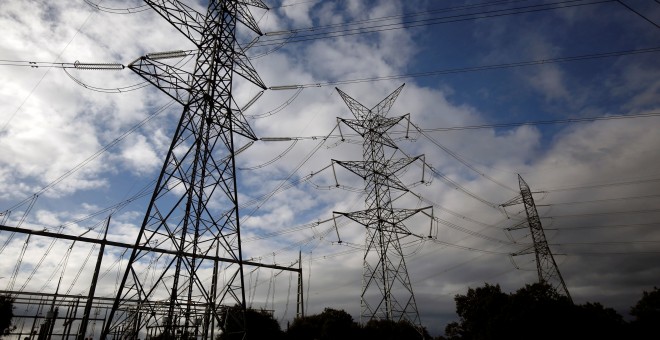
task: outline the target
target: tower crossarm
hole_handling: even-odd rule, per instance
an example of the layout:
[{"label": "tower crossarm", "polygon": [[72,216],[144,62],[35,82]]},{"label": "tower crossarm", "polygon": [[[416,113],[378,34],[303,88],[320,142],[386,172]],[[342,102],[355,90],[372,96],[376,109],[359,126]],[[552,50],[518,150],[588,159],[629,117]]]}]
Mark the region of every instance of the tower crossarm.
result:
[{"label": "tower crossarm", "polygon": [[380,185],[385,186],[403,191],[408,191],[407,186],[399,180],[396,174],[423,156],[417,156],[415,157],[408,157],[395,160],[384,160],[383,164],[373,165],[374,161],[342,161],[334,160],[332,161],[341,166],[365,180],[369,177],[377,175]]},{"label": "tower crossarm", "polygon": [[264,90],[268,89],[265,84],[260,78],[254,68],[251,64],[243,49],[237,43],[234,53],[234,72]]},{"label": "tower crossarm", "polygon": [[395,174],[404,169],[409,165],[413,163],[419,159],[423,157],[423,155],[419,155],[414,157],[410,157],[400,158],[394,161],[390,160],[388,161],[386,165],[387,173],[391,174]]},{"label": "tower crossarm", "polygon": [[177,0],[144,0],[147,5],[148,5],[169,22],[187,38],[197,45],[198,43],[198,37],[201,36],[204,30],[205,16],[188,6]]},{"label": "tower crossarm", "polygon": [[349,108],[349,109],[354,115],[357,120],[366,120],[378,116],[385,117],[390,110],[396,99],[402,90],[405,84],[403,84],[371,109],[367,108],[357,101],[342,91],[338,87],[336,89]]},{"label": "tower crossarm", "polygon": [[349,127],[364,138],[370,138],[374,140],[374,142],[380,143],[388,146],[394,149],[399,149],[395,143],[387,133],[390,129],[398,124],[402,120],[407,116],[403,116],[391,118],[377,116],[366,120],[358,119],[346,119],[340,118],[339,120]]},{"label": "tower crossarm", "polygon": [[187,105],[190,99],[191,87],[190,81],[191,77],[190,73],[175,67],[166,64],[157,60],[150,59],[147,55],[137,59],[127,66],[130,69],[165,93],[179,103],[183,105]]},{"label": "tower crossarm", "polygon": [[413,233],[407,228],[403,222],[415,215],[423,211],[432,210],[433,206],[423,207],[424,208],[412,209],[395,208],[387,209],[369,209],[352,212],[332,212],[335,214],[344,216],[368,228],[380,228],[384,231],[396,233],[405,236],[417,236],[423,239],[423,236],[420,236]]},{"label": "tower crossarm", "polygon": [[257,22],[251,14],[249,10],[248,6],[257,7],[263,9],[268,9],[264,2],[260,0],[245,0],[241,1],[238,1],[237,12],[237,20],[239,21],[256,33],[260,35],[263,35],[259,27]]},{"label": "tower crossarm", "polygon": [[[169,22],[195,44],[199,46],[204,43],[202,37],[205,30],[205,24],[211,21],[221,20],[221,18],[214,17],[221,13],[217,8],[207,12],[206,16],[177,0],[144,0],[148,5]],[[256,21],[252,16],[249,10],[248,6],[258,7],[264,9],[269,9],[261,0],[246,0],[242,1],[235,1],[237,6],[236,11],[236,19],[257,34],[263,35]],[[224,6],[224,1],[216,1],[211,5],[217,7]]]}]

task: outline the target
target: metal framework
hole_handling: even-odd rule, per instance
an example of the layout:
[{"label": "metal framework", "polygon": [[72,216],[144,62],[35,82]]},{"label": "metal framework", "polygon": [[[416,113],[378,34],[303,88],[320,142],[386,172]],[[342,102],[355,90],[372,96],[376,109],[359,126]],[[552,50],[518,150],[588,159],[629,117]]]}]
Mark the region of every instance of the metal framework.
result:
[{"label": "metal framework", "polygon": [[[519,174],[518,177],[521,195],[501,206],[508,206],[518,204],[524,204],[527,220],[532,238],[533,242],[532,246],[512,254],[513,256],[529,254],[533,252],[536,258],[537,270],[539,282],[548,284],[554,288],[560,294],[565,295],[572,303],[572,298],[556,263],[553,255],[548,245],[531,190],[529,186]],[[524,225],[521,225],[510,229],[517,229],[524,228]]]},{"label": "metal framework", "polygon": [[363,322],[371,320],[390,320],[395,321],[406,320],[414,324],[420,324],[420,319],[401,244],[401,239],[407,236],[415,235],[402,223],[421,211],[433,208],[410,209],[394,208],[392,191],[407,192],[408,188],[397,178],[397,174],[422,156],[396,159],[391,156],[386,157],[386,147],[397,149],[395,142],[386,134],[390,129],[408,116],[390,118],[386,116],[403,87],[402,85],[370,110],[337,88],[337,90],[356,119],[338,119],[363,137],[363,161],[333,161],[364,179],[367,196],[365,200],[366,210],[351,212],[333,212],[344,216],[366,227],[366,239],[363,269],[363,280],[361,296],[361,318]]},{"label": "metal framework", "polygon": [[[110,240],[63,234],[41,230],[36,230],[0,225],[0,231],[29,235],[32,239],[47,238],[54,238],[75,243],[96,244],[100,246],[92,279],[87,296],[81,295],[72,295],[58,292],[51,293],[8,290],[0,291],[0,294],[9,295],[16,299],[14,305],[17,312],[14,323],[18,325],[17,329],[12,331],[5,337],[19,339],[49,339],[53,337],[64,339],[71,339],[82,340],[99,332],[105,327],[107,317],[114,304],[115,299],[99,296],[95,294],[104,253],[106,247],[125,249],[132,249],[134,245]],[[302,264],[299,258],[297,267],[273,265],[243,260],[242,265],[285,271],[296,272],[300,283],[302,282]],[[169,302],[154,300],[125,300],[122,304],[126,310],[134,309],[140,304],[152,305],[156,308],[166,308]],[[177,254],[174,250],[144,247],[143,250],[156,254]],[[231,262],[231,259],[200,255],[202,259],[222,262]],[[150,328],[148,336],[152,337],[161,334],[158,329]],[[121,331],[110,335],[114,339],[122,337]],[[302,299],[299,299],[297,310],[302,311]],[[302,286],[299,286],[299,296],[302,297]],[[109,217],[105,229],[106,233],[110,222]],[[204,325],[196,325],[197,331]],[[193,254],[184,253],[185,257]]]},{"label": "metal framework", "polygon": [[[235,39],[239,22],[257,34],[261,33],[247,6],[267,8],[261,0],[210,0],[205,15],[176,0],[144,0],[147,4],[197,46],[197,59],[192,73],[168,64],[164,59],[181,58],[189,52],[180,51],[148,54],[130,63],[129,68],[183,105],[183,111],[130,257],[102,335],[102,339],[119,334],[123,338],[144,338],[146,334],[178,338],[214,338],[217,329],[237,334],[241,339],[245,334],[245,295],[239,219],[236,172],[234,158],[237,151],[235,136],[239,135],[251,140],[257,139],[241,112],[233,101],[232,86],[236,75],[262,88],[266,88]],[[160,254],[157,261],[149,263],[150,247],[171,249],[174,253]],[[224,325],[232,325],[238,329],[225,329]]]}]

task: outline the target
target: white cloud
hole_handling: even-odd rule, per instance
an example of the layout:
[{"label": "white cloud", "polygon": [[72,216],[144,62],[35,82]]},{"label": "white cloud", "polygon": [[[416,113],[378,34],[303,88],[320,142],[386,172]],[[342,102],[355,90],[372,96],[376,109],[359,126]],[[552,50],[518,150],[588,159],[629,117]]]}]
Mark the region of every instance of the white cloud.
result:
[{"label": "white cloud", "polygon": [[133,170],[139,174],[152,172],[157,168],[163,164],[158,157],[152,146],[147,142],[147,138],[141,134],[130,138],[125,145],[121,153],[121,156],[126,163],[126,168]]}]

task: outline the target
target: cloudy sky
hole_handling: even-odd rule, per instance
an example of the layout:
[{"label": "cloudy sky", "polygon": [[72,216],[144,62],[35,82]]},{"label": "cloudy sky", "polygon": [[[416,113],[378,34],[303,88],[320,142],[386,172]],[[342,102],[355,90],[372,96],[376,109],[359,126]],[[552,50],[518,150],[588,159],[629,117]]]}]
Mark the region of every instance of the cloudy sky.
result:
[{"label": "cloudy sky", "polygon": [[[601,1],[503,1],[267,0],[270,11],[252,10],[263,34],[246,53],[269,89],[244,113],[258,137],[286,137],[287,141],[257,141],[237,157],[244,256],[261,262],[290,265],[302,251],[308,313],[318,313],[325,307],[343,308],[359,319],[364,228],[345,221],[319,223],[333,217],[332,211],[364,210],[364,182],[344,169],[328,167],[335,160],[361,160],[361,139],[342,124],[340,137],[336,119],[353,117],[334,87],[370,108],[404,83],[404,87],[388,116],[408,115],[423,134],[401,123],[391,132],[400,149],[391,157],[423,156],[430,169],[414,163],[400,176],[411,190],[395,202],[398,208],[434,207],[433,233],[439,242],[404,239],[406,259],[423,324],[437,335],[455,318],[453,296],[485,282],[500,284],[508,292],[537,280],[533,255],[509,257],[530,243],[528,229],[506,231],[523,221],[522,206],[496,208],[517,195],[519,173],[533,190],[552,251],[575,302],[597,301],[624,314],[647,291],[659,285],[660,235],[660,116],[660,4],[651,0]],[[0,156],[0,203],[5,225],[49,230],[97,238],[105,218],[113,212],[108,239],[132,243],[146,208],[145,195],[158,175],[182,108],[130,71],[47,68],[48,63],[105,62],[126,65],[145,53],[195,49],[193,45],[161,17],[137,0],[25,0],[0,3]],[[85,293],[96,252],[90,245],[78,244],[67,254],[70,242],[31,238],[16,279],[12,276],[26,236],[1,232],[0,287],[52,293],[64,267],[63,285],[72,293]],[[286,272],[246,269],[248,303],[271,309],[284,324],[294,316],[296,278]],[[101,294],[111,296],[123,262],[121,249],[107,249]],[[241,107],[261,90],[238,81],[234,96]],[[430,221],[421,217],[407,223],[415,233],[428,234]],[[238,40],[246,46],[255,36],[241,29]],[[204,3],[181,1],[203,12]],[[508,124],[554,120],[552,124]],[[570,123],[565,121],[595,117],[606,118]]]}]

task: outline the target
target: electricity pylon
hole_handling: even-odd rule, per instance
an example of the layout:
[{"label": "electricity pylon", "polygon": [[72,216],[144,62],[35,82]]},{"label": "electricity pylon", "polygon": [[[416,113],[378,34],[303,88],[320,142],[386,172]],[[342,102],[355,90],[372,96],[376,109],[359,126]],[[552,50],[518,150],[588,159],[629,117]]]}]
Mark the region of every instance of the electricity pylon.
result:
[{"label": "electricity pylon", "polygon": [[[192,73],[165,63],[164,59],[181,58],[194,53],[181,51],[148,54],[130,63],[129,68],[183,105],[183,111],[130,257],[102,336],[108,336],[134,339],[160,335],[168,337],[213,339],[215,330],[231,324],[241,339],[245,333],[245,291],[239,220],[236,172],[234,157],[237,152],[235,134],[251,140],[257,139],[241,112],[233,101],[232,86],[236,75],[262,88],[266,88],[236,40],[238,21],[259,35],[260,31],[247,6],[268,9],[261,0],[210,0],[205,15],[176,0],[144,0],[148,5],[196,45],[196,62]],[[170,249],[170,253],[150,253],[150,247]]]},{"label": "electricity pylon", "polygon": [[[572,299],[547,242],[541,222],[536,207],[531,190],[529,186],[519,174],[518,177],[521,195],[509,201],[501,206],[508,206],[523,203],[525,208],[528,223],[533,242],[532,246],[512,254],[514,256],[535,253],[538,277],[540,283],[545,283],[553,287],[560,294],[565,295],[572,303]],[[517,229],[525,227],[521,225],[510,229]]]},{"label": "electricity pylon", "polygon": [[386,156],[385,146],[397,150],[395,143],[386,133],[409,115],[391,118],[386,116],[403,87],[403,85],[370,110],[337,88],[337,90],[356,119],[339,119],[365,139],[363,141],[363,161],[333,161],[364,179],[367,196],[365,200],[366,210],[352,212],[333,212],[344,216],[366,227],[366,238],[363,268],[363,280],[361,296],[361,321],[378,320],[407,321],[419,325],[420,319],[401,244],[401,238],[414,235],[403,222],[420,212],[433,208],[429,207],[417,209],[394,208],[392,191],[407,192],[406,186],[397,177],[397,173],[423,156],[395,159],[390,155]]}]

